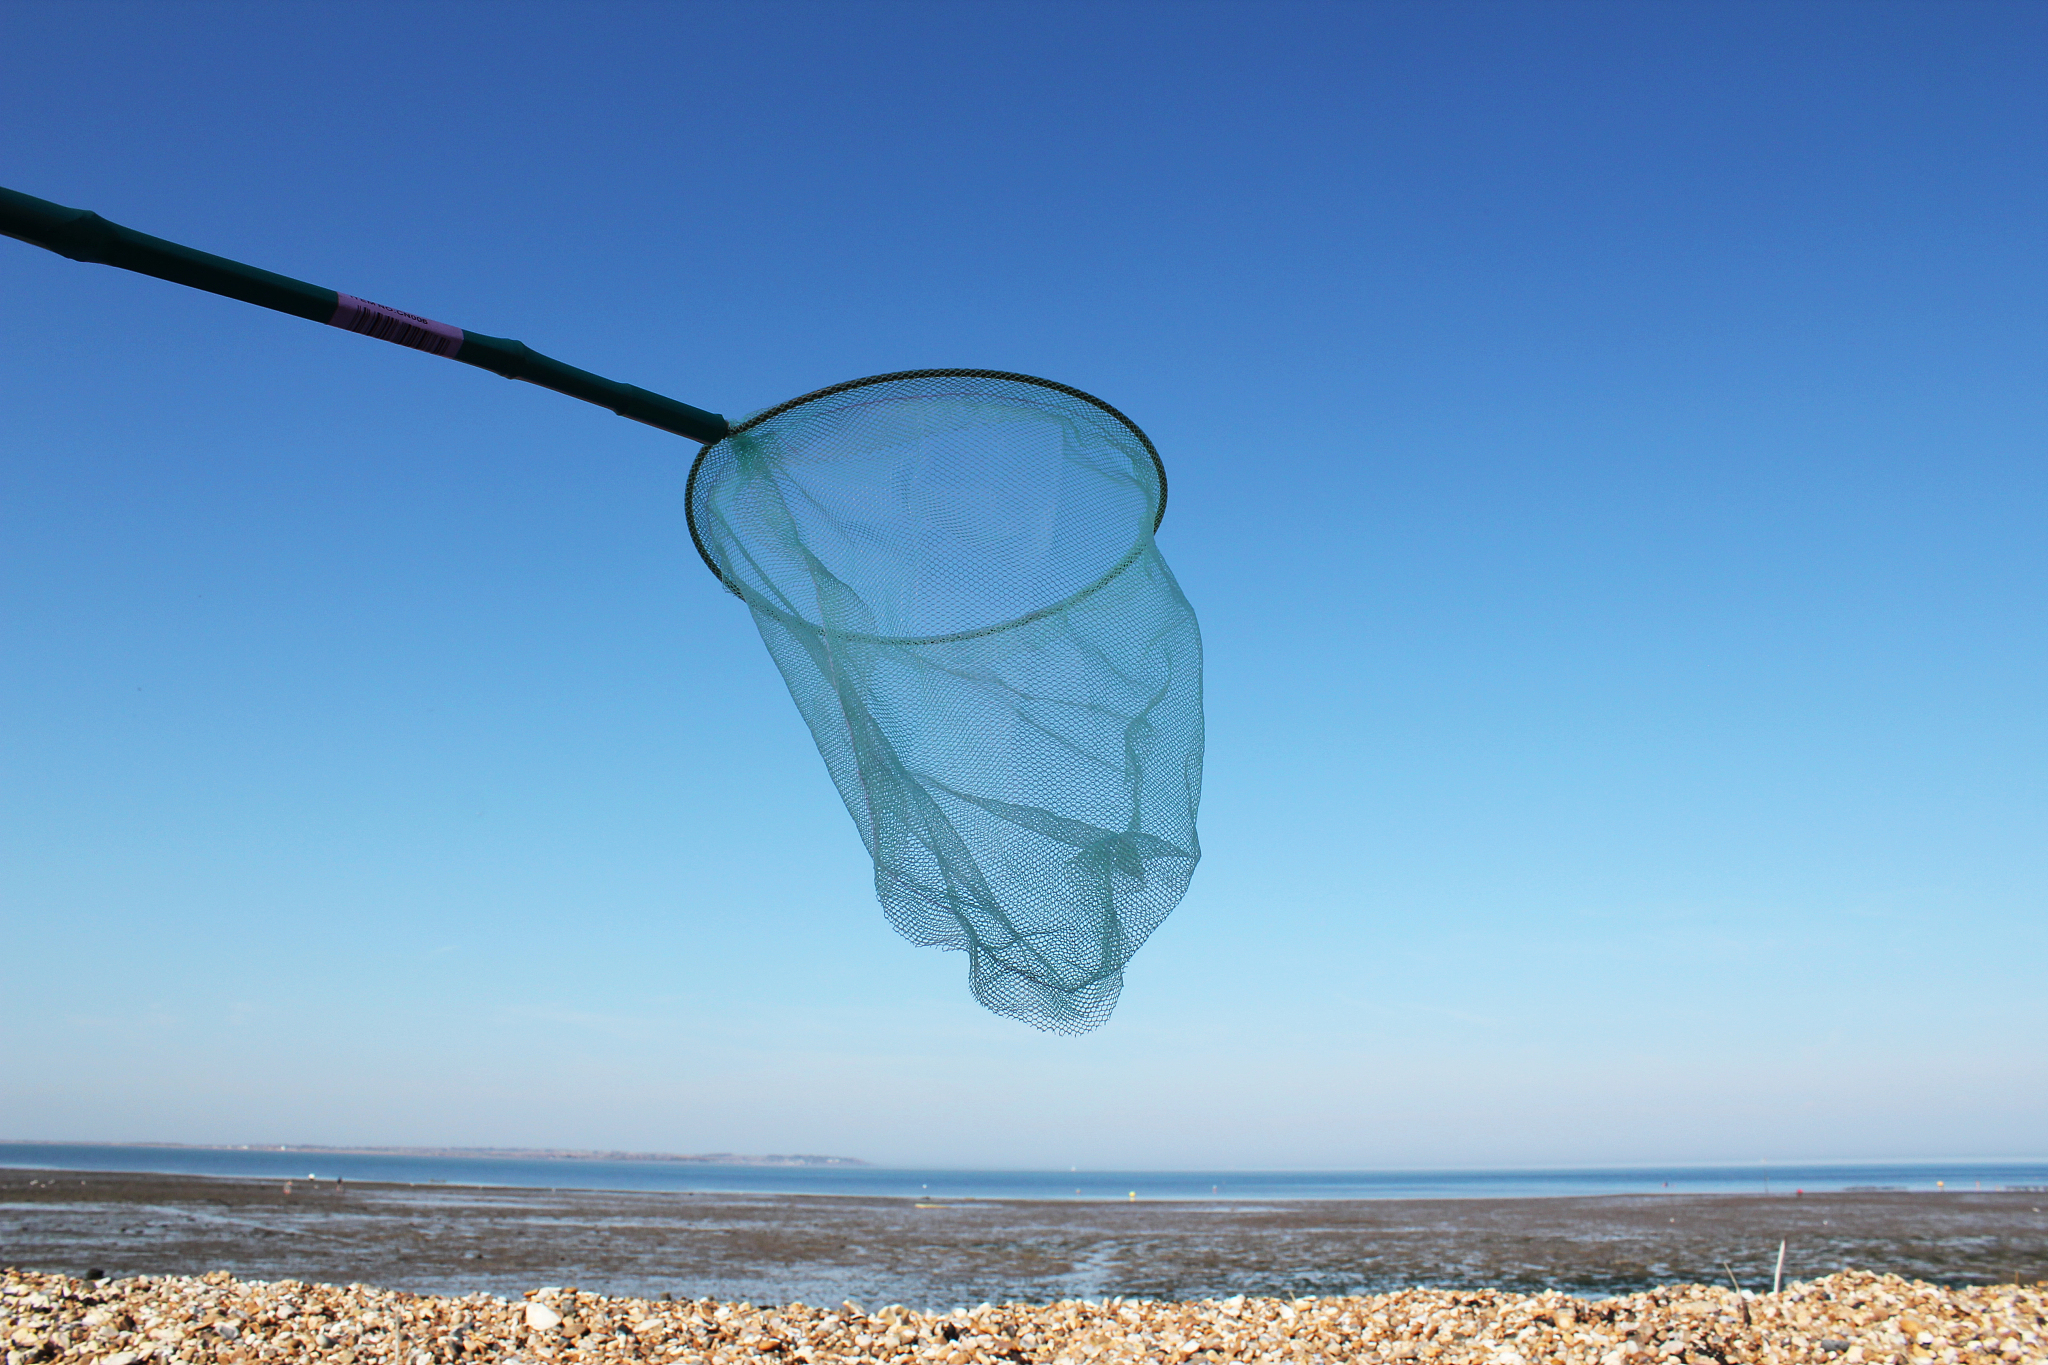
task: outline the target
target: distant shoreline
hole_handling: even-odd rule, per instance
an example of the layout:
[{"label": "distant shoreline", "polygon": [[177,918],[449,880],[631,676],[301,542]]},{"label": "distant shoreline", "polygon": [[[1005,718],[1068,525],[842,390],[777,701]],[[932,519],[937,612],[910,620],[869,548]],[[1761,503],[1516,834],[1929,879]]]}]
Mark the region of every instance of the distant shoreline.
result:
[{"label": "distant shoreline", "polygon": [[1718,1193],[1793,1197],[1830,1190],[1871,1193],[2048,1192],[2048,1161],[1691,1167],[1536,1170],[1342,1171],[1142,1171],[895,1168],[828,1154],[676,1154],[593,1149],[320,1144],[54,1143],[0,1139],[0,1168],[152,1172],[284,1180],[311,1179],[515,1187],[780,1194],[840,1194],[921,1200],[956,1198],[1216,1202],[1437,1198],[1542,1198],[1618,1194]]},{"label": "distant shoreline", "polygon": [[53,1142],[22,1140],[0,1140],[0,1148],[57,1146],[82,1148],[366,1155],[448,1158],[662,1162],[710,1165],[796,1167],[867,1167],[871,1164],[858,1158],[813,1154],[775,1154],[757,1155],[726,1153],[692,1154],[547,1148],[370,1146],[306,1144],[205,1144],[162,1142]]}]

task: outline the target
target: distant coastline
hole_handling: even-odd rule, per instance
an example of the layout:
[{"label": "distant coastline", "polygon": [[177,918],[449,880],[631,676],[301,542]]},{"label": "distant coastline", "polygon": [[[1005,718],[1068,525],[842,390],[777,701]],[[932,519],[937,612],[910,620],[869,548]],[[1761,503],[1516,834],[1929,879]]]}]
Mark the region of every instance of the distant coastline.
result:
[{"label": "distant coastline", "polygon": [[858,1158],[813,1154],[771,1154],[759,1155],[724,1153],[692,1154],[548,1148],[373,1146],[346,1146],[307,1144],[196,1144],[161,1142],[103,1142],[54,1144],[4,1139],[0,1148],[60,1145],[70,1147],[201,1151],[371,1155],[439,1158],[658,1162],[734,1166],[866,1168],[871,1164]]},{"label": "distant coastline", "polygon": [[691,1194],[845,1196],[918,1201],[982,1199],[1064,1202],[1189,1200],[1199,1202],[1551,1198],[1581,1196],[1658,1197],[1693,1194],[1796,1198],[1831,1191],[1884,1200],[2048,1193],[2048,1160],[1581,1168],[1538,1170],[1190,1171],[903,1168],[820,1154],[730,1155],[638,1154],[614,1150],[301,1145],[67,1144],[0,1141],[0,1169],[125,1173],[275,1181],[306,1180],[415,1187],[450,1186]]}]

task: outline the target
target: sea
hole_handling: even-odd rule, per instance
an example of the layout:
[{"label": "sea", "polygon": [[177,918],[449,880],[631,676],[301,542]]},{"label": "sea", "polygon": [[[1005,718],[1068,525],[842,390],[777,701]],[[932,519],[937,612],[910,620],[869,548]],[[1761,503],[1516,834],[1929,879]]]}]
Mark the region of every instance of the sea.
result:
[{"label": "sea", "polygon": [[526,1188],[875,1197],[912,1199],[1285,1201],[1546,1197],[1659,1193],[1750,1194],[1874,1190],[1921,1191],[2048,1190],[2048,1160],[1782,1163],[1510,1169],[1140,1171],[1136,1170],[921,1169],[860,1165],[788,1165],[475,1153],[351,1152],[268,1146],[101,1145],[0,1142],[0,1167],[10,1168]]}]

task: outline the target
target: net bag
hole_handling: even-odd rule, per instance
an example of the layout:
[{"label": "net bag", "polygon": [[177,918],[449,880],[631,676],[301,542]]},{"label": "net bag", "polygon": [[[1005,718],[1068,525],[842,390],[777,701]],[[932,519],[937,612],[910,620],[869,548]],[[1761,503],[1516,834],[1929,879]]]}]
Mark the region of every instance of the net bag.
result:
[{"label": "net bag", "polygon": [[1201,648],[1196,618],[1153,540],[1167,498],[1164,470],[1148,438],[1121,413],[1087,394],[1040,378],[986,371],[929,369],[837,384],[753,416],[704,449],[690,475],[687,510],[699,553],[750,610],[874,862],[877,895],[894,928],[915,943],[967,952],[973,993],[988,1009],[1058,1033],[1079,1034],[1104,1023],[1118,1002],[1124,966],[1182,897],[1199,856],[1196,825],[1202,769]]}]

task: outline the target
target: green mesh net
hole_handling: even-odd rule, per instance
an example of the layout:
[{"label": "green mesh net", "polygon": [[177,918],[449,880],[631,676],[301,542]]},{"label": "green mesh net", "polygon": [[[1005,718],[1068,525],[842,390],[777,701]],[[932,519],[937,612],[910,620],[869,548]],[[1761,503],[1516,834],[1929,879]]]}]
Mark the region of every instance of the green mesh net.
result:
[{"label": "green mesh net", "polygon": [[749,607],[874,861],[877,894],[893,926],[912,942],[967,952],[973,993],[989,1009],[1059,1033],[1082,1033],[1106,1021],[1118,1000],[1125,964],[1182,897],[1200,853],[1195,829],[1202,769],[1201,653],[1197,620],[1152,539],[1166,500],[1165,474],[1147,437],[1117,410],[1075,389],[1019,374],[944,369],[893,374],[833,386],[755,416],[703,451],[689,481],[690,529],[707,563]]}]

